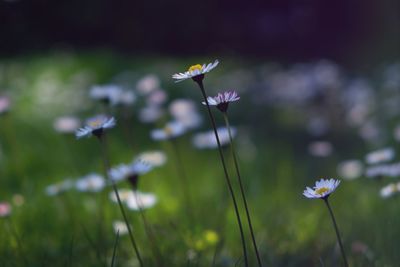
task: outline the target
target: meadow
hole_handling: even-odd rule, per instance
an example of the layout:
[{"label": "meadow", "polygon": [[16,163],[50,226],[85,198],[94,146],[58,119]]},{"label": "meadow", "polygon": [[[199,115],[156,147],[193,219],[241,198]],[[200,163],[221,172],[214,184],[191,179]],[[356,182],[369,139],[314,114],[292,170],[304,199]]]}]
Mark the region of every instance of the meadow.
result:
[{"label": "meadow", "polygon": [[[116,125],[104,132],[107,142],[107,155],[111,168],[138,159],[148,161],[149,169],[139,173],[138,191],[148,194],[149,205],[141,209],[133,204],[123,203],[144,266],[244,266],[241,242],[234,211],[213,135],[194,135],[212,130],[198,85],[191,80],[175,83],[171,76],[195,64],[213,62],[216,58],[194,58],[126,57],[106,52],[78,53],[60,51],[42,55],[30,55],[0,59],[0,266],[140,266],[118,205],[113,199],[113,188],[104,176],[101,142],[95,137],[76,139],[75,131],[85,125],[85,120],[99,114],[115,117]],[[321,178],[337,178],[342,182],[329,199],[337,221],[350,266],[397,266],[400,259],[396,242],[400,235],[400,221],[397,179],[400,175],[397,152],[400,133],[398,125],[400,114],[400,64],[392,62],[366,70],[351,70],[324,59],[307,63],[278,63],[219,58],[220,64],[204,76],[204,86],[209,97],[227,90],[236,90],[241,100],[230,103],[228,114],[234,129],[235,148],[257,242],[263,266],[343,266],[340,250],[328,211],[321,199],[307,199],[302,192]],[[250,266],[258,266],[251,240],[229,145],[224,145],[223,151],[242,218]],[[128,92],[119,103],[99,101],[90,92],[96,86],[114,85]],[[165,140],[154,140],[154,130],[163,128],[169,121],[185,118],[186,128],[179,136]],[[132,191],[132,180],[115,183],[119,190]],[[224,126],[223,115],[215,108],[211,108],[218,126]],[[94,172],[101,178],[86,183],[79,179]]]}]

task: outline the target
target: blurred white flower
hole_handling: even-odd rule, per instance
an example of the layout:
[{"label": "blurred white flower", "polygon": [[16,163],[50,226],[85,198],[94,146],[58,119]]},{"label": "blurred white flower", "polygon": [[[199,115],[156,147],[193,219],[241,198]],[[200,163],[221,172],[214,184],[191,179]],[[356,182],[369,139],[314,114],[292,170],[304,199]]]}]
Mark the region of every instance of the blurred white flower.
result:
[{"label": "blurred white flower", "polygon": [[99,138],[102,134],[104,129],[106,129],[113,128],[116,124],[114,117],[107,117],[104,115],[98,115],[98,116],[91,118],[86,121],[86,125],[82,128],[78,129],[76,132],[76,136],[78,139],[87,136],[85,137],[90,137],[92,134]]},{"label": "blurred white flower", "polygon": [[97,174],[93,173],[91,173],[81,178],[76,181],[75,186],[78,191],[85,192],[98,192],[102,190],[106,185],[106,183],[105,179],[101,176]]},{"label": "blurred white flower", "polygon": [[[239,100],[240,98],[235,90],[230,90],[230,91],[226,91],[222,93],[218,93],[217,96],[212,97],[208,95],[207,100],[208,104],[212,106],[216,106],[221,112],[226,112],[228,108],[230,102],[234,102]],[[206,104],[205,100],[201,103],[206,106]]]},{"label": "blurred white flower", "polygon": [[182,135],[186,132],[186,129],[183,124],[177,121],[172,121],[168,123],[167,123],[165,127],[160,129],[156,129],[151,131],[151,138],[158,141],[163,140],[167,140],[178,137]]},{"label": "blurred white flower", "polygon": [[392,183],[391,183],[381,188],[380,192],[380,196],[383,198],[387,198],[393,196],[394,194],[399,192],[398,188],[398,184]]},{"label": "blurred white flower", "polygon": [[48,196],[54,196],[64,192],[70,189],[74,186],[74,182],[70,179],[67,179],[65,180],[55,184],[50,185],[46,187],[45,191]]},{"label": "blurred white flower", "polygon": [[213,69],[219,64],[219,60],[215,60],[213,63],[205,64],[202,65],[198,64],[191,66],[187,71],[183,73],[179,73],[172,75],[172,78],[176,80],[175,82],[180,82],[191,78],[202,79],[206,73],[210,72]]},{"label": "blurred white flower", "polygon": [[113,229],[115,234],[117,234],[117,232],[120,236],[128,234],[128,228],[125,222],[123,221],[118,221],[118,220],[113,222]]},{"label": "blurred white flower", "polygon": [[366,162],[369,164],[376,164],[384,162],[391,161],[395,156],[395,152],[393,148],[387,147],[389,148],[385,148],[381,149],[368,153],[365,157]]},{"label": "blurred white flower", "polygon": [[363,165],[361,161],[359,160],[348,160],[341,162],[337,167],[337,169],[338,175],[344,179],[351,180],[358,178],[363,174]]},{"label": "blurred white flower", "polygon": [[112,85],[96,85],[91,88],[89,94],[92,99],[97,100],[104,102],[113,106],[116,105],[130,105],[137,99],[132,91],[125,90],[121,87],[119,85],[115,85],[111,84]]},{"label": "blurred white flower", "polygon": [[0,218],[2,217],[6,217],[10,215],[12,210],[11,205],[7,202],[0,202]]},{"label": "blurred white flower", "polygon": [[147,106],[143,108],[139,111],[139,120],[144,123],[151,123],[155,122],[161,118],[164,114],[164,110],[160,107],[155,105],[150,105],[152,106]]},{"label": "blurred white flower", "polygon": [[167,159],[167,157],[165,153],[161,151],[147,151],[138,155],[134,160],[135,161],[140,161],[145,162],[154,167],[158,167],[163,165],[166,163]]},{"label": "blurred white flower", "polygon": [[311,155],[317,157],[326,157],[331,155],[333,150],[332,144],[330,142],[324,141],[315,141],[311,143],[310,143],[308,147],[308,150]]},{"label": "blurred white flower", "polygon": [[134,191],[132,195],[126,202],[127,207],[132,210],[136,211],[140,209],[147,209],[153,207],[157,202],[157,196],[151,193],[143,193],[138,191]]},{"label": "blurred white flower", "polygon": [[[119,189],[118,192],[121,202],[125,204],[130,209],[136,211],[140,209],[145,209],[153,207],[157,202],[157,196],[151,193],[143,193],[139,191],[135,190],[137,191]],[[113,202],[117,203],[117,198],[115,192],[111,192],[110,194],[110,198]]]},{"label": "blurred white flower", "polygon": [[400,163],[395,163],[391,164],[383,164],[375,165],[371,166],[366,169],[365,175],[370,178],[386,176],[387,177],[396,177],[400,176]]},{"label": "blurred white flower", "polygon": [[[211,130],[209,131],[195,134],[193,138],[192,137],[192,142],[195,147],[201,149],[208,149],[217,148],[218,146],[214,131],[212,130]],[[227,128],[225,127],[221,127],[217,129],[217,131],[221,145],[222,146],[229,144],[230,140],[229,139],[229,133]],[[236,134],[236,129],[232,127],[231,128],[232,138],[234,138]]]},{"label": "blurred white flower", "polygon": [[340,184],[340,180],[330,179],[320,179],[322,180],[316,182],[312,190],[310,187],[306,187],[306,190],[304,190],[303,195],[308,198],[321,198],[323,199],[329,197],[330,194],[334,192],[339,185]]},{"label": "blurred white flower", "polygon": [[146,162],[142,160],[135,160],[133,163],[129,164],[121,164],[117,166],[112,168],[109,172],[110,178],[111,179],[116,182],[123,180],[132,178],[133,179],[137,179],[137,176],[147,173],[153,169],[153,166]]},{"label": "blurred white flower", "polygon": [[169,111],[173,118],[183,124],[185,128],[189,129],[193,129],[198,127],[200,126],[202,122],[202,118],[198,112],[194,102],[190,100],[184,99],[178,99],[173,101],[172,101],[169,106]]},{"label": "blurred white flower", "polygon": [[146,99],[146,102],[148,106],[153,106],[151,105],[159,106],[163,104],[167,101],[168,97],[165,91],[161,90],[162,89],[158,89],[156,90],[155,90],[148,95]]},{"label": "blurred white flower", "polygon": [[160,80],[157,76],[153,74],[150,74],[145,76],[138,81],[136,85],[136,89],[139,94],[144,95],[150,94],[152,92],[160,88]]},{"label": "blurred white flower", "polygon": [[75,117],[71,116],[63,116],[58,118],[54,121],[53,126],[56,131],[60,133],[73,133],[80,127],[81,123],[79,119]]},{"label": "blurred white flower", "polygon": [[9,111],[11,106],[11,102],[9,97],[4,96],[0,96],[0,115],[5,113]]}]

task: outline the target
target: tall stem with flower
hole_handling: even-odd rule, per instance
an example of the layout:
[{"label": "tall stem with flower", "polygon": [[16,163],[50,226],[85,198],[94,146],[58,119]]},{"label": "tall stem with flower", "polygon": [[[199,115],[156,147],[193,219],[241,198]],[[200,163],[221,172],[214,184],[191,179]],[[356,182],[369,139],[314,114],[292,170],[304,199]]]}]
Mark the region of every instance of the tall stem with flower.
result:
[{"label": "tall stem with flower", "polygon": [[211,111],[206,92],[203,83],[203,81],[205,74],[217,66],[219,62],[217,60],[213,63],[201,65],[195,65],[189,68],[187,72],[173,75],[172,77],[177,80],[177,82],[191,78],[197,83],[201,91],[204,101],[206,104],[208,113],[213,129],[217,143],[220,158],[229,192],[231,196],[239,228],[241,239],[244,259],[245,267],[249,266],[246,245],[245,241],[243,228],[237,202],[232,185],[227,169],[223,153],[222,148],[218,134],[216,125],[214,117]]},{"label": "tall stem with flower", "polygon": [[89,137],[92,135],[96,136],[100,143],[101,147],[105,176],[106,180],[110,181],[116,196],[120,210],[123,216],[126,225],[128,230],[129,236],[140,266],[143,267],[143,262],[130,226],[128,219],[121,201],[117,187],[115,183],[111,178],[110,180],[108,175],[110,167],[109,161],[107,153],[107,145],[104,130],[115,126],[115,118],[108,118],[104,116],[98,116],[88,120],[88,121],[86,126],[77,130],[76,135],[77,138],[85,137]]}]

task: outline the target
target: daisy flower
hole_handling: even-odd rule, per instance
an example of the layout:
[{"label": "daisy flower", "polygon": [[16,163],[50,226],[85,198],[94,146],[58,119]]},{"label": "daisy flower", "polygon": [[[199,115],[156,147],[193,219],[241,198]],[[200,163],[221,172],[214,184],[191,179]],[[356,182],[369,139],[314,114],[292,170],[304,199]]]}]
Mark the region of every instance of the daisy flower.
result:
[{"label": "daisy flower", "polygon": [[334,192],[339,185],[340,184],[340,180],[330,179],[320,179],[322,180],[316,182],[316,183],[313,190],[309,187],[307,187],[305,191],[304,189],[303,195],[308,198],[320,198],[324,199],[328,198],[330,194]]},{"label": "daisy flower", "polygon": [[6,113],[10,110],[11,104],[10,98],[5,96],[0,96],[0,114],[4,114]]},{"label": "daisy flower", "polygon": [[[119,195],[122,203],[126,204],[129,209],[132,210],[137,211],[140,209],[145,209],[153,207],[157,202],[158,201],[156,195],[155,195],[151,193],[145,193],[138,191],[134,191],[121,189],[117,191]],[[110,194],[110,198],[113,202],[117,203],[117,198],[115,192],[111,192]]]},{"label": "daisy flower", "polygon": [[135,161],[143,161],[154,167],[158,167],[163,165],[166,163],[167,159],[166,155],[164,152],[160,151],[147,151],[138,155],[134,160]]},{"label": "daisy flower", "polygon": [[399,192],[399,187],[398,189],[399,184],[391,183],[381,188],[380,192],[380,196],[383,198],[388,198]]},{"label": "daisy flower", "polygon": [[195,81],[202,81],[204,77],[204,73],[205,74],[209,72],[213,69],[219,64],[219,60],[215,60],[213,63],[205,64],[202,65],[198,64],[191,66],[187,71],[183,73],[179,73],[172,75],[172,78],[176,80],[175,82],[180,82],[191,78]]},{"label": "daisy flower", "polygon": [[78,139],[86,136],[87,137],[91,137],[89,136],[94,135],[97,137],[101,137],[102,134],[104,129],[112,128],[116,125],[115,118],[113,117],[107,117],[104,115],[98,115],[98,116],[91,118],[86,121],[86,125],[82,128],[79,128],[76,132],[76,136]]},{"label": "daisy flower", "polygon": [[339,176],[347,180],[353,180],[362,176],[364,168],[363,163],[359,160],[347,160],[338,164],[337,169]]},{"label": "daisy flower", "polygon": [[[228,108],[230,102],[234,102],[239,100],[240,98],[237,93],[238,92],[231,90],[233,91],[227,91],[222,93],[218,93],[218,95],[214,97],[209,96],[208,98],[207,96],[207,101],[209,105],[215,106],[222,112],[226,112]],[[208,104],[204,101],[201,103],[204,105]]]},{"label": "daisy flower", "polygon": [[[201,149],[208,149],[217,148],[218,146],[214,131],[210,130],[210,131],[198,133],[192,138],[192,142],[195,147]],[[227,145],[230,141],[228,128],[224,127],[218,127],[217,131],[221,146]],[[232,127],[231,126],[232,139],[236,134],[236,129]]]},{"label": "daisy flower", "polygon": [[63,181],[55,184],[50,185],[46,187],[45,191],[48,196],[54,196],[64,192],[72,188],[74,183],[73,182],[71,179],[67,179]]},{"label": "daisy flower", "polygon": [[390,148],[386,148],[378,150],[368,153],[365,157],[366,162],[369,164],[376,164],[384,162],[390,161],[395,157],[395,153],[394,149],[389,147]]},{"label": "daisy flower", "polygon": [[195,104],[192,100],[184,99],[178,99],[171,102],[168,109],[175,121],[179,121],[181,123],[188,129],[193,129],[199,127],[202,122],[202,118],[198,112]]},{"label": "daisy flower", "polygon": [[93,173],[91,173],[77,180],[75,185],[77,190],[83,192],[98,192],[102,190],[105,186],[106,184],[105,179],[101,176],[97,174]]},{"label": "daisy flower", "polygon": [[113,168],[109,171],[110,179],[111,179],[115,182],[117,182],[123,180],[128,180],[136,191],[137,188],[139,176],[144,174],[147,173],[152,170],[153,166],[144,161],[140,160],[136,160],[131,164],[123,164],[116,166],[118,167]]},{"label": "daisy flower", "polygon": [[57,132],[66,134],[73,133],[80,127],[81,123],[79,119],[75,117],[71,116],[63,116],[56,119],[53,124],[53,127]]},{"label": "daisy flower", "polygon": [[175,138],[182,135],[186,132],[186,130],[182,123],[181,123],[177,121],[173,121],[168,123],[167,123],[165,127],[161,129],[156,129],[152,131],[151,132],[151,136],[153,140],[157,140],[157,141],[170,139]]},{"label": "daisy flower", "polygon": [[116,235],[118,233],[121,237],[121,235],[125,235],[128,234],[128,228],[125,222],[123,221],[122,221],[116,220],[118,221],[114,221],[112,225],[113,225],[113,228]]}]

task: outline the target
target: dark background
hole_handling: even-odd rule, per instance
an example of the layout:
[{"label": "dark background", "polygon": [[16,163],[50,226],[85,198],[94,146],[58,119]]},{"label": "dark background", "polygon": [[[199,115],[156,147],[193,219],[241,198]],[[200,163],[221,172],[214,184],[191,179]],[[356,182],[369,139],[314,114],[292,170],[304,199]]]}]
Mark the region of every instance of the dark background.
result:
[{"label": "dark background", "polygon": [[233,54],[241,56],[286,60],[300,60],[324,57],[340,60],[363,60],[366,56],[371,61],[398,57],[400,53],[400,0],[339,0],[333,1],[315,0],[231,1],[224,0],[186,1],[168,0],[158,1],[50,0],[0,0],[0,47],[2,56],[10,56],[21,53],[42,51],[55,48],[92,49],[109,49],[126,53],[146,53],[176,55],[199,55],[213,53]]}]

